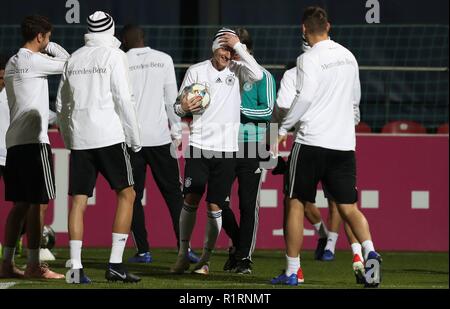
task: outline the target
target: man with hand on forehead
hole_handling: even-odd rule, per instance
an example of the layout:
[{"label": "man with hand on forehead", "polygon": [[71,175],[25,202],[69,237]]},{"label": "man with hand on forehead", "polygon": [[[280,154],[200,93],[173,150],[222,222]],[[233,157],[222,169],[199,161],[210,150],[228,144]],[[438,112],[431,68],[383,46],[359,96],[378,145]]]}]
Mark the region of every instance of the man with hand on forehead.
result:
[{"label": "man with hand on forehead", "polygon": [[[176,113],[181,117],[194,113],[190,128],[189,148],[186,157],[184,185],[184,203],[180,218],[180,248],[176,264],[171,268],[171,272],[180,274],[189,269],[189,261],[188,256],[189,244],[196,219],[196,213],[202,196],[206,190],[206,200],[208,208],[208,217],[203,251],[200,261],[194,268],[195,273],[207,275],[209,271],[209,261],[222,225],[222,209],[229,201],[229,197],[234,177],[234,153],[238,151],[238,137],[240,122],[240,108],[241,102],[240,89],[244,82],[254,82],[262,79],[263,73],[255,59],[248,53],[234,31],[223,27],[215,36],[212,46],[213,55],[211,59],[201,62],[190,67],[187,71],[180,89],[179,96],[174,106]],[[211,99],[209,106],[201,113],[194,114],[202,110],[202,97],[196,96],[189,98],[183,89],[195,83],[200,83],[208,86]],[[241,57],[240,63],[231,60],[235,52]]]}]

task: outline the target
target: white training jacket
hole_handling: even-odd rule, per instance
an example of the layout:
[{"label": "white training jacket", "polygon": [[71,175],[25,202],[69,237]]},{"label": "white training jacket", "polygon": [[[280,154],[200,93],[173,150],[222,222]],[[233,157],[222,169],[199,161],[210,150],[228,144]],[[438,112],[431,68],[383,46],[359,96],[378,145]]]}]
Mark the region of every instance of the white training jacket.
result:
[{"label": "white training jacket", "polygon": [[4,87],[0,92],[0,166],[5,166],[6,160],[7,151],[5,139],[6,133],[9,126],[10,121],[9,118],[9,109],[8,105],[6,91]]},{"label": "white training jacket", "polygon": [[6,147],[10,148],[17,145],[40,143],[50,144],[48,136],[49,110],[49,96],[47,76],[62,73],[64,65],[69,55],[62,47],[55,43],[51,42],[46,47],[45,52],[51,56],[38,52],[34,52],[25,48],[21,48],[18,53],[9,59],[5,69],[5,84],[10,113],[10,125],[6,134]]},{"label": "white training jacket", "polygon": [[181,120],[179,116],[175,114],[173,106],[176,100],[178,91],[173,61],[171,57],[165,53],[147,47],[130,49],[126,54],[128,59],[131,83],[136,104],[137,117],[139,122],[142,146],[148,147],[164,145],[172,142],[172,139],[177,140],[181,140],[182,136],[182,129]]},{"label": "white training jacket", "polygon": [[359,105],[361,93],[358,64],[353,54],[347,49],[332,40],[325,40],[316,44],[308,51],[302,54],[297,60],[296,94],[289,112],[283,120],[279,131],[279,135],[285,135],[296,123],[301,122],[296,137],[296,143],[344,151],[355,150],[356,139],[355,134],[355,118],[359,119],[359,106],[357,113],[355,107]]},{"label": "white training jacket", "polygon": [[59,124],[66,148],[76,150],[93,149],[105,147],[120,143],[125,142],[136,151],[140,150],[141,144],[134,100],[129,79],[128,62],[125,53],[119,49],[120,43],[115,37],[109,34],[87,33],[85,37],[85,45],[73,53],[67,62],[59,87],[56,103]]},{"label": "white training jacket", "polygon": [[[238,136],[240,125],[240,107],[241,103],[240,88],[245,82],[252,83],[263,79],[263,73],[259,65],[256,61],[247,51],[242,43],[238,43],[233,47],[242,59],[238,62],[234,61],[226,68],[221,71],[216,70],[212,64],[211,60],[207,60],[203,62],[191,66],[186,73],[178,95],[181,95],[185,87],[195,83],[205,83],[208,85],[210,94],[210,103],[202,115],[195,115],[190,125],[190,135],[189,144],[194,147],[206,150],[225,152],[234,152],[238,151]],[[179,116],[185,115],[179,104],[175,104],[175,110]]]},{"label": "white training jacket", "polygon": [[[293,67],[284,73],[280,83],[280,87],[277,95],[276,106],[273,116],[272,121],[274,123],[281,124],[283,119],[289,111],[295,98],[296,92],[297,72],[297,68]],[[359,101],[355,101],[354,108],[354,117],[355,127],[360,121],[360,116]],[[300,126],[300,122],[297,122],[294,127],[295,128],[294,135],[295,137],[297,134]]]}]

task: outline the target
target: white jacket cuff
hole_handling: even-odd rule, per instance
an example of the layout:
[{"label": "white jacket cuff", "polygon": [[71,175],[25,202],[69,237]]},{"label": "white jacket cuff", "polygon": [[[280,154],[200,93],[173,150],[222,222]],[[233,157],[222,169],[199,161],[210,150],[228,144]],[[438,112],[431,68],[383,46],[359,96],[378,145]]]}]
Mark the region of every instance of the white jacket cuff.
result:
[{"label": "white jacket cuff", "polygon": [[284,136],[287,135],[288,131],[282,127],[280,127],[278,133],[280,136]]}]

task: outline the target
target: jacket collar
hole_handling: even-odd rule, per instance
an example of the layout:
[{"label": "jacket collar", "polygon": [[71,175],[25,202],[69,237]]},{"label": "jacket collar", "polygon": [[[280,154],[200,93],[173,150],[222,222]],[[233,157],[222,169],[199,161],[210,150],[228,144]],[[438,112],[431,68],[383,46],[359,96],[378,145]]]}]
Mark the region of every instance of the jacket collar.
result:
[{"label": "jacket collar", "polygon": [[322,46],[328,46],[333,44],[335,42],[333,41],[329,38],[326,40],[324,40],[319,42],[315,44],[314,44],[313,48],[320,48]]},{"label": "jacket collar", "polygon": [[102,33],[88,33],[84,35],[85,41],[85,45],[89,47],[100,46],[104,46],[108,47],[119,48],[121,44],[121,43],[117,38],[110,34]]},{"label": "jacket collar", "polygon": [[137,52],[150,51],[151,49],[151,48],[147,46],[143,46],[145,47],[133,48],[129,49],[130,52],[139,53]]}]

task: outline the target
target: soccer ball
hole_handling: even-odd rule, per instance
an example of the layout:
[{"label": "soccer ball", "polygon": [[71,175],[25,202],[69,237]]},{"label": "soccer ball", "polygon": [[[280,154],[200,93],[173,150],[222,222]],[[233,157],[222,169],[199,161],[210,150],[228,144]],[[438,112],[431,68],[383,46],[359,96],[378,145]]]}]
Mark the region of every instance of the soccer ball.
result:
[{"label": "soccer ball", "polygon": [[201,110],[197,111],[192,114],[202,114],[209,105],[210,101],[210,99],[209,88],[204,84],[199,83],[195,83],[191,85],[186,87],[184,91],[187,93],[187,98],[190,99],[197,96],[201,96],[202,97],[201,104]]},{"label": "soccer ball", "polygon": [[56,241],[56,235],[53,229],[49,226],[45,225],[43,228],[43,231],[41,239],[41,248],[45,248],[50,250],[53,248],[54,248]]}]

